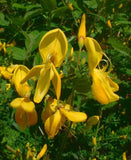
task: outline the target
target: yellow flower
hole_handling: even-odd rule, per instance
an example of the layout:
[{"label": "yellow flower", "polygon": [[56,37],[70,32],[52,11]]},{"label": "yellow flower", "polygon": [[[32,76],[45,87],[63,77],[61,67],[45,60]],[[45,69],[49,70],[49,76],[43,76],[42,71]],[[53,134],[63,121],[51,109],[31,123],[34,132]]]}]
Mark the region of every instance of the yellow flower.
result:
[{"label": "yellow flower", "polygon": [[0,69],[0,76],[2,76],[6,79],[11,80],[13,75],[13,73],[17,65],[15,65],[11,64],[10,66],[6,68],[7,67],[1,66]]},{"label": "yellow flower", "polygon": [[12,47],[16,45],[16,43],[13,39],[12,43],[8,44],[7,43],[7,47]]},{"label": "yellow flower", "polygon": [[88,118],[87,123],[89,126],[96,125],[99,121],[99,116],[92,116]]},{"label": "yellow flower", "polygon": [[79,48],[82,48],[83,47],[86,35],[86,16],[84,13],[82,16],[81,22],[78,33],[78,40]]},{"label": "yellow flower", "polygon": [[109,19],[107,22],[108,27],[111,28],[112,28],[111,21]]},{"label": "yellow flower", "polygon": [[30,101],[29,97],[25,97],[27,98],[17,98],[13,100],[10,104],[10,106],[17,109],[15,115],[15,119],[17,123],[21,128],[21,129],[25,129],[25,128],[36,124],[37,122],[37,112],[36,112],[34,103],[31,101]]},{"label": "yellow flower", "polygon": [[32,148],[28,148],[26,159],[28,160],[32,160],[34,156],[34,152],[30,149]]},{"label": "yellow flower", "polygon": [[5,70],[7,68],[4,66],[0,66],[0,76],[2,76],[1,72]]},{"label": "yellow flower", "polygon": [[22,79],[26,76],[29,71],[29,70],[26,66],[22,65],[18,65],[15,70],[13,74],[12,81],[12,82],[15,86],[17,93],[22,97],[24,97],[28,94],[30,94],[30,87],[28,83],[26,82],[22,84],[20,83]]},{"label": "yellow flower", "polygon": [[48,62],[49,61],[53,63],[55,67],[60,67],[63,62],[63,60],[64,60],[67,53],[68,45],[67,39],[65,35],[62,30],[58,29],[54,29],[50,31],[45,34],[42,38],[39,45],[39,50],[44,64]]},{"label": "yellow flower", "polygon": [[72,5],[72,3],[71,4],[70,2],[69,7],[72,12],[74,9]]},{"label": "yellow flower", "polygon": [[85,45],[88,52],[88,63],[91,75],[93,79],[92,90],[95,97],[98,102],[102,104],[109,104],[107,103],[113,102],[119,100],[119,96],[114,93],[115,92],[119,90],[119,88],[118,84],[112,81],[108,75],[109,73],[105,71],[107,67],[108,66],[105,66],[101,69],[100,70],[99,64],[102,60],[102,56],[105,55],[107,59],[108,57],[104,54],[106,53],[103,53],[101,48],[98,42],[92,38],[87,37],[85,40]]},{"label": "yellow flower", "polygon": [[97,143],[96,141],[96,137],[92,137],[92,142],[95,147]]},{"label": "yellow flower", "polygon": [[127,160],[126,156],[126,152],[124,152],[123,155],[123,160]]},{"label": "yellow flower", "polygon": [[118,8],[121,9],[123,7],[123,3],[121,3]]},{"label": "yellow flower", "polygon": [[112,8],[112,12],[114,13],[115,12],[115,8]]},{"label": "yellow flower", "polygon": [[46,152],[47,150],[47,144],[45,144],[42,148],[40,152],[37,156],[37,158],[38,160],[42,158]]},{"label": "yellow flower", "polygon": [[70,121],[75,122],[82,122],[86,121],[87,117],[88,116],[84,113],[80,112],[76,112],[71,109],[72,107],[68,104],[66,104],[62,101],[58,102],[56,99],[52,99],[50,96],[47,100],[47,106],[43,109],[42,114],[41,116],[43,121],[44,121],[44,125],[45,131],[47,134],[49,138],[54,138],[54,137],[58,132],[60,128],[64,125],[66,118]]},{"label": "yellow flower", "polygon": [[29,79],[33,76],[38,76],[38,75],[40,76],[38,80],[36,88],[34,97],[34,101],[39,104],[48,91],[50,86],[50,82],[52,81],[54,87],[56,92],[57,98],[58,99],[59,99],[61,90],[61,80],[60,76],[57,71],[53,64],[54,63],[49,63],[47,64],[39,65],[32,68],[25,78],[21,81],[22,83]]},{"label": "yellow flower", "polygon": [[71,60],[72,59],[74,50],[72,46],[70,53],[69,57],[68,55],[68,60]]},{"label": "yellow flower", "polygon": [[121,135],[120,138],[123,138],[125,141],[127,139],[127,135]]},{"label": "yellow flower", "polygon": [[1,41],[0,42],[0,51],[2,51],[3,49],[4,53],[6,53],[6,43],[4,41],[3,45]]},{"label": "yellow flower", "polygon": [[67,53],[67,51],[68,45],[67,40],[63,32],[59,29],[54,29],[45,34],[41,40],[39,46],[39,50],[43,60],[43,63],[44,64],[33,67],[30,71],[21,82],[22,84],[33,76],[40,76],[38,81],[37,84],[35,93],[34,97],[34,101],[39,104],[48,91],[50,86],[50,82],[52,81],[53,85],[54,86],[57,98],[58,99],[60,98],[61,90],[61,78],[55,67],[60,67]]},{"label": "yellow flower", "polygon": [[102,104],[107,104],[111,102],[113,102],[119,100],[119,96],[118,95],[113,92],[115,92],[119,90],[119,85],[118,87],[117,83],[113,82],[108,75],[108,74],[100,69],[94,69],[92,73],[93,82],[92,86],[92,90],[95,97],[98,102]]},{"label": "yellow flower", "polygon": [[88,52],[88,64],[90,72],[92,72],[94,68],[96,68],[100,62],[104,53],[103,52],[99,44],[95,39],[88,37],[86,37],[85,40],[85,46]]},{"label": "yellow flower", "polygon": [[4,41],[3,45],[1,41],[0,42],[0,51],[4,50],[3,51],[4,53],[8,52],[6,51],[6,47],[13,46],[11,47],[16,46],[14,45],[16,44],[14,40],[11,44],[6,44]]},{"label": "yellow flower", "polygon": [[8,82],[6,85],[6,91],[8,91],[11,86],[10,82],[9,84]]}]

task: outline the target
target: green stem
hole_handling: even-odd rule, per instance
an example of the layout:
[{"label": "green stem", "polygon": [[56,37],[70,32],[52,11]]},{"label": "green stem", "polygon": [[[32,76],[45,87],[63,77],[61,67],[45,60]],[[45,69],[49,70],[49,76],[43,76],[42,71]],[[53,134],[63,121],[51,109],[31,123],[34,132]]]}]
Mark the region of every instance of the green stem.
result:
[{"label": "green stem", "polygon": [[15,154],[16,152],[14,149],[7,145],[6,144],[6,148],[10,151]]},{"label": "green stem", "polygon": [[[100,125],[100,120],[97,125],[96,134],[95,132],[95,136],[96,138],[99,131]],[[102,116],[102,112],[103,110],[101,108],[100,115],[100,119]]]},{"label": "green stem", "polygon": [[78,70],[78,66],[80,62],[81,50],[83,48],[79,48],[79,53],[77,65],[77,68]]},{"label": "green stem", "polygon": [[65,135],[62,140],[59,154],[57,155],[56,159],[59,160],[61,159],[61,156],[65,147],[67,143],[68,133],[69,135],[71,125],[72,123],[70,121],[70,124],[68,128],[67,127],[67,131]]},{"label": "green stem", "polygon": [[[92,158],[94,158],[96,154],[97,150],[97,141],[96,144],[92,149]],[[97,128],[95,134],[96,140],[97,138],[97,136],[100,129],[100,122],[101,124],[100,120],[97,125]],[[102,116],[102,112],[103,110],[101,108],[100,115],[100,119]]]}]

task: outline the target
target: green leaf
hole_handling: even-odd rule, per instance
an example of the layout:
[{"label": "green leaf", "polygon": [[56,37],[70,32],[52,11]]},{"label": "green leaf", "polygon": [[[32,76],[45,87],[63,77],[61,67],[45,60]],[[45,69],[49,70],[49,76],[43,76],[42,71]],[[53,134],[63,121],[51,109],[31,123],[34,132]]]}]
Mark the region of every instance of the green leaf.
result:
[{"label": "green leaf", "polygon": [[131,69],[127,69],[126,72],[126,73],[130,78],[131,76]]},{"label": "green leaf", "polygon": [[[98,18],[105,23],[106,23],[106,19],[102,16],[94,13],[88,13],[86,14],[94,16]],[[101,25],[101,27],[102,27],[102,26]]]},{"label": "green leaf", "polygon": [[16,60],[24,60],[25,58],[26,52],[24,48],[23,49],[16,47],[14,47],[12,48],[13,52],[13,58]]},{"label": "green leaf", "polygon": [[27,51],[31,53],[32,52],[36,49],[38,48],[40,40],[45,33],[45,31],[40,32],[37,30],[36,30],[32,31],[32,32],[28,34],[26,32],[26,36],[25,34],[26,38],[25,43],[27,50]]},{"label": "green leaf", "polygon": [[25,21],[26,21],[36,16],[41,14],[43,11],[43,9],[39,8],[40,9],[36,9],[32,11],[27,12],[24,17]]},{"label": "green leaf", "polygon": [[60,7],[56,9],[51,12],[52,14],[52,18],[54,16],[58,17],[62,16],[66,16],[64,15],[68,12],[70,12],[70,10],[68,6],[63,6],[65,7]]},{"label": "green leaf", "polygon": [[5,19],[5,15],[2,13],[0,13],[0,26],[8,26],[9,24],[10,23],[6,20]]},{"label": "green leaf", "polygon": [[96,0],[89,0],[91,1],[87,0],[89,1],[83,1],[83,2],[88,8],[95,9],[98,7],[98,4]]},{"label": "green leaf", "polygon": [[[126,46],[123,45],[122,42],[117,39],[116,39],[112,37],[110,37],[109,39],[108,37],[107,43],[109,44],[115,49],[119,52],[126,56],[130,56],[131,55],[131,49]],[[130,58],[131,58],[131,57],[130,57]]]},{"label": "green leaf", "polygon": [[26,11],[28,11],[33,10],[37,8],[37,9],[42,7],[41,6],[40,4],[34,4],[32,5],[27,5],[26,7]]},{"label": "green leaf", "polygon": [[40,0],[40,2],[42,6],[45,10],[51,11],[55,9],[57,7],[57,3],[56,0]]},{"label": "green leaf", "polygon": [[21,26],[25,21],[23,17],[21,16],[17,16],[19,17],[12,17],[11,20],[13,23],[13,24]]},{"label": "green leaf", "polygon": [[40,57],[40,53],[37,53],[34,59],[33,66],[42,64],[42,60],[43,62],[41,55]]},{"label": "green leaf", "polygon": [[13,3],[12,8],[15,9],[21,9],[25,10],[27,8],[23,5],[25,4],[16,3]]},{"label": "green leaf", "polygon": [[121,24],[129,25],[127,24],[131,25],[131,22],[129,21],[116,21],[115,24],[118,25],[123,25]]},{"label": "green leaf", "polygon": [[1,5],[2,4],[7,3],[7,1],[5,0],[0,0]]}]

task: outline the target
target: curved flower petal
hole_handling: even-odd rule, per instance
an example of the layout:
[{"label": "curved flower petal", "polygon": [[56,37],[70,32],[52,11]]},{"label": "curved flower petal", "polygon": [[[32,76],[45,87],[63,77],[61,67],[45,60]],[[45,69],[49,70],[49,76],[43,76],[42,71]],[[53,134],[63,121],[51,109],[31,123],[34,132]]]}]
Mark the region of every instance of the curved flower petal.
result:
[{"label": "curved flower petal", "polygon": [[19,107],[21,108],[18,108],[15,114],[15,119],[17,123],[21,128],[23,130],[27,127],[32,126],[30,125],[35,125],[37,122],[38,116],[37,118],[37,113],[35,109],[31,112],[26,112],[22,109],[24,108]]},{"label": "curved flower petal", "polygon": [[31,112],[26,112],[27,118],[28,127],[29,126],[31,126],[36,124],[38,120],[38,118],[36,110],[35,109]]},{"label": "curved flower petal", "polygon": [[26,114],[21,107],[19,107],[16,112],[15,115],[15,120],[16,122],[21,128],[23,130],[27,127],[28,127],[27,119]]},{"label": "curved flower petal", "polygon": [[54,114],[48,118],[45,122],[44,129],[45,127],[45,132],[46,132],[49,138],[53,139],[54,137],[58,132],[61,126],[61,121],[62,117],[60,111],[58,110],[54,113],[56,114]]},{"label": "curved flower petal", "polygon": [[7,69],[7,71],[11,73],[15,70],[18,65],[16,64],[17,65],[11,64]]},{"label": "curved flower petal", "polygon": [[91,73],[93,69],[96,68],[97,64],[98,65],[102,58],[103,54],[102,50],[99,44],[95,39],[88,37],[86,37],[85,40],[85,45],[88,52],[88,63],[90,71]]},{"label": "curved flower petal", "polygon": [[26,112],[32,112],[35,108],[35,106],[33,102],[29,100],[26,100],[26,98],[22,101],[21,105],[22,109]]},{"label": "curved flower petal", "polygon": [[86,121],[87,117],[87,115],[86,114],[82,112],[68,111],[63,108],[60,108],[61,113],[66,117],[67,117],[67,119],[73,122],[82,122]]},{"label": "curved flower petal", "polygon": [[37,156],[37,158],[38,160],[42,158],[47,150],[47,144],[45,144],[42,148],[41,150]]},{"label": "curved flower petal", "polygon": [[99,116],[92,116],[88,118],[87,123],[88,125],[93,126],[91,125],[96,125],[99,121]]},{"label": "curved flower petal", "polygon": [[17,98],[13,100],[10,104],[11,107],[16,108],[20,107],[22,102],[24,99],[25,98]]},{"label": "curved flower petal", "polygon": [[34,101],[37,103],[40,103],[43,98],[48,91],[48,90],[50,86],[50,82],[52,79],[54,75],[54,74],[50,65],[51,64],[47,65],[46,65],[41,69],[40,74],[39,80],[38,80],[36,88],[34,97]]},{"label": "curved flower petal", "polygon": [[78,39],[81,37],[85,38],[86,36],[86,17],[84,13],[82,16],[81,22],[78,33]]},{"label": "curved flower petal", "polygon": [[34,66],[22,80],[21,83],[23,83],[30,79],[31,77],[40,75],[40,73],[41,69],[45,66],[43,65],[36,65],[38,66]]},{"label": "curved flower petal", "polygon": [[27,82],[26,82],[22,84],[21,85],[21,80],[26,76],[29,71],[29,70],[26,66],[22,65],[18,65],[20,66],[17,66],[14,72],[13,77],[13,82],[15,86],[16,90],[21,97],[25,97],[25,96],[30,89],[30,87]]},{"label": "curved flower petal", "polygon": [[108,75],[104,72],[100,70],[96,69],[94,69],[94,71],[92,73],[93,82],[92,86],[92,90],[95,97],[97,101],[101,103],[102,104],[107,104],[111,102],[113,102],[119,100],[119,96],[113,92],[115,87],[113,87],[118,85],[114,83],[116,82],[111,83],[113,82],[110,80],[109,79]]},{"label": "curved flower petal", "polygon": [[49,118],[53,113],[53,112],[48,105],[43,109],[43,110],[41,114],[41,118],[44,123],[48,117]]},{"label": "curved flower petal", "polygon": [[12,73],[8,72],[7,70],[3,70],[2,72],[1,70],[1,75],[6,79],[10,80],[12,77]]},{"label": "curved flower petal", "polygon": [[58,100],[60,98],[61,90],[61,78],[54,65],[52,63],[52,69],[54,73],[54,76],[52,80],[53,86],[54,86],[57,98]]},{"label": "curved flower petal", "polygon": [[119,90],[119,85],[111,80],[110,77],[107,77],[110,85],[112,89],[113,92],[115,92]]},{"label": "curved flower petal", "polygon": [[84,13],[82,16],[81,22],[78,33],[78,43],[80,48],[82,48],[84,44],[84,42],[86,35],[86,17]]},{"label": "curved flower petal", "polygon": [[41,40],[39,46],[39,50],[41,55],[43,59],[43,63],[45,63],[50,60],[51,60],[52,64],[53,62],[56,68],[57,67],[61,66],[62,63],[67,53],[68,46],[67,39],[65,35],[62,30],[58,29],[54,29],[50,31],[45,34]]}]

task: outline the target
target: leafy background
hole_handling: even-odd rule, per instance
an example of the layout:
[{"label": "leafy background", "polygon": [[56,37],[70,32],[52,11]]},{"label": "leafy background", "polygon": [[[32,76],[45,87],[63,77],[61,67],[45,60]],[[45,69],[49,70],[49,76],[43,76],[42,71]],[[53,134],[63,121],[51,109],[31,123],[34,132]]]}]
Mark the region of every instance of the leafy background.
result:
[{"label": "leafy background", "polygon": [[[20,159],[12,151],[12,149],[16,151],[19,148],[22,154],[23,159],[26,159],[27,150],[26,145],[28,141],[31,146],[36,148],[37,154],[46,142],[48,146],[47,154],[49,154],[51,160],[90,160],[95,158],[99,160],[118,160],[122,159],[122,153],[126,151],[127,159],[131,159],[131,108],[131,88],[130,84],[131,76],[131,68],[130,64],[131,56],[131,13],[130,11],[131,1],[127,0],[84,0],[80,1],[68,0],[25,0],[0,0],[0,41],[3,43],[9,44],[15,40],[16,44],[14,47],[7,47],[7,52],[5,55],[2,49],[0,52],[0,66],[9,66],[11,63],[16,64],[23,64],[30,68],[35,65],[41,64],[42,60],[39,54],[38,47],[40,40],[45,33],[50,30],[56,28],[61,28],[66,35],[69,43],[67,56],[61,70],[63,70],[64,76],[62,80],[62,91],[61,100],[69,100],[72,96],[73,98],[72,104],[76,110],[84,111],[89,117],[93,115],[100,115],[100,122],[95,126],[88,130],[83,123],[74,125],[69,129],[70,123],[65,124],[67,125],[53,140],[49,140],[44,132],[43,125],[41,121],[40,114],[45,104],[44,100],[39,104],[35,105],[39,115],[39,120],[37,124],[23,131],[21,131],[14,119],[15,110],[10,107],[9,105],[12,100],[18,96],[13,85],[7,92],[5,84],[10,83],[2,77],[0,77],[0,160]],[[111,60],[114,67],[112,75],[113,79],[119,84],[120,88],[118,94],[121,97],[119,101],[104,106],[98,103],[94,98],[91,91],[91,79],[89,75],[87,60],[87,53],[84,48],[81,55],[81,60],[79,70],[75,70],[76,66],[79,47],[78,49],[77,35],[81,17],[84,12],[86,15],[86,22],[87,36],[95,38],[100,44],[105,52]],[[72,47],[74,47],[73,61],[68,61],[68,56]],[[95,135],[97,139],[97,145],[93,146],[92,139]],[[73,10],[68,7],[72,2]],[[49,90],[49,94],[53,95],[52,90]],[[110,27],[108,23],[109,19],[111,23]],[[44,137],[40,130],[41,127]]]}]

